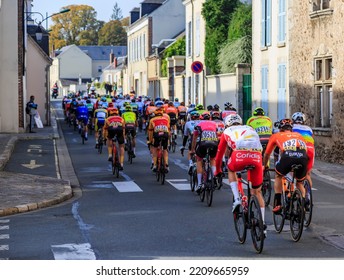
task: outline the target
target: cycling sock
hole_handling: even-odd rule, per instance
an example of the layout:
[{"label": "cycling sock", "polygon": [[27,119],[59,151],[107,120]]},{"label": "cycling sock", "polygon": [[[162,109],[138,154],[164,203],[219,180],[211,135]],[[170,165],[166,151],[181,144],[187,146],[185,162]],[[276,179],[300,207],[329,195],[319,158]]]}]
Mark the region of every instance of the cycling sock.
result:
[{"label": "cycling sock", "polygon": [[197,173],[198,185],[201,185],[202,181],[202,173]]},{"label": "cycling sock", "polygon": [[213,174],[215,174],[216,170],[216,166],[211,166]]},{"label": "cycling sock", "polygon": [[265,223],[265,207],[261,207],[261,209],[260,207],[261,211],[263,223]]},{"label": "cycling sock", "polygon": [[190,166],[193,165],[193,162],[190,158],[189,163]]},{"label": "cycling sock", "polygon": [[234,197],[234,200],[238,200],[239,198],[238,186],[237,182],[230,182],[231,189]]}]

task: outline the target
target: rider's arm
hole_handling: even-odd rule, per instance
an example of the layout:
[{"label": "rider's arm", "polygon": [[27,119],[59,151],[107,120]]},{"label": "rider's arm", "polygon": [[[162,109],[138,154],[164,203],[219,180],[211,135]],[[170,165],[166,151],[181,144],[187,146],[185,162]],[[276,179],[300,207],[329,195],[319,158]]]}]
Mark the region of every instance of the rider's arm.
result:
[{"label": "rider's arm", "polygon": [[227,142],[225,138],[225,136],[224,132],[221,136],[215,160],[216,164],[216,171],[214,175],[216,175],[221,172],[222,172],[222,167],[221,169],[222,164],[222,160],[226,150],[227,146]]},{"label": "rider's arm", "polygon": [[270,155],[274,149],[276,145],[276,140],[275,142],[276,134],[273,134],[270,138],[265,151],[263,158],[263,165],[264,167],[267,166],[270,156]]}]

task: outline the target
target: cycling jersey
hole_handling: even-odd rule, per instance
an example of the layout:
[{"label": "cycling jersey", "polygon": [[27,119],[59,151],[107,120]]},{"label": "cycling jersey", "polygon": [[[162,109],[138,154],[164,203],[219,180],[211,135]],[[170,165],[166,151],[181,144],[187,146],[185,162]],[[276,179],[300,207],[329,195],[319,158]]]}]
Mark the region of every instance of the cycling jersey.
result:
[{"label": "cycling jersey", "polygon": [[148,129],[150,133],[149,134],[149,141],[152,143],[153,147],[158,147],[161,142],[163,149],[167,149],[170,128],[169,119],[164,116],[157,116],[155,117],[154,117],[150,120]]},{"label": "cycling jersey", "polygon": [[103,126],[104,136],[108,138],[109,139],[113,139],[116,135],[118,143],[119,144],[123,144],[124,142],[124,121],[122,117],[118,116],[109,116],[105,121],[104,128]]},{"label": "cycling jersey", "polygon": [[252,170],[250,170],[250,177],[253,187],[258,187],[262,184],[263,180],[262,149],[259,137],[256,131],[252,127],[245,125],[238,125],[226,128],[221,136],[217,154],[216,157],[216,174],[221,172],[222,160],[227,147],[229,148],[231,152],[227,164],[228,169],[234,172],[243,170],[248,165],[252,165],[256,167]]},{"label": "cycling jersey", "polygon": [[78,106],[76,109],[76,117],[79,122],[83,122],[86,126],[87,125],[89,116],[88,114],[88,110],[86,106]]},{"label": "cycling jersey", "polygon": [[271,119],[269,117],[265,116],[253,116],[248,119],[246,124],[250,126],[255,129],[261,139],[261,141],[264,140],[267,142],[267,141],[270,137],[272,134],[273,123]]},{"label": "cycling jersey", "polygon": [[198,160],[200,160],[205,157],[208,148],[209,150],[209,154],[211,158],[214,158],[216,155],[218,143],[217,132],[217,126],[215,122],[213,121],[207,120],[203,120],[198,123],[195,127],[193,135],[194,139],[196,136],[196,146],[195,151],[198,158]]},{"label": "cycling jersey", "polygon": [[309,171],[313,168],[315,155],[314,141],[313,136],[313,132],[311,128],[309,126],[300,124],[293,124],[293,132],[297,132],[301,134],[306,143],[307,147],[307,155],[309,159],[307,166],[307,170]]},{"label": "cycling jersey", "polygon": [[176,124],[177,122],[178,111],[176,107],[170,106],[165,109],[165,113],[169,115],[170,119],[170,125],[172,126]]},{"label": "cycling jersey", "polygon": [[183,141],[183,146],[185,146],[189,136],[190,136],[189,143],[189,150],[191,150],[191,145],[193,134],[195,127],[200,121],[198,120],[191,120],[185,123],[184,131],[183,136],[184,134]]}]

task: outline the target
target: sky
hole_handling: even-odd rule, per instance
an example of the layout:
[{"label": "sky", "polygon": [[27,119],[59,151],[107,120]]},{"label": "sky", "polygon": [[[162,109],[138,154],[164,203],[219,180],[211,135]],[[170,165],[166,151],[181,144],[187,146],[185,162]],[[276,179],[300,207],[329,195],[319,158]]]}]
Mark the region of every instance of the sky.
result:
[{"label": "sky", "polygon": [[110,20],[115,3],[117,3],[119,7],[122,11],[122,16],[125,17],[129,16],[129,12],[134,8],[140,6],[140,3],[144,0],[33,0],[32,5],[32,12],[38,12],[42,14],[46,17],[46,15],[50,16],[52,14],[60,11],[62,7],[70,5],[87,5],[93,7],[97,13],[97,19],[107,22]]}]

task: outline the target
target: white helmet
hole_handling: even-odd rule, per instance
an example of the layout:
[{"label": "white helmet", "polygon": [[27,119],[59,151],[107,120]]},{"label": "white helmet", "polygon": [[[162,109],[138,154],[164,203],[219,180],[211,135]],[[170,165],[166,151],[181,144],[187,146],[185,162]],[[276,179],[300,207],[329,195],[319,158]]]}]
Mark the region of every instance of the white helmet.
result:
[{"label": "white helmet", "polygon": [[233,125],[234,124],[240,124],[241,126],[242,122],[242,118],[237,114],[231,114],[227,116],[224,121],[225,125],[226,126],[228,127]]},{"label": "white helmet", "polygon": [[304,124],[306,120],[306,119],[305,115],[301,112],[296,112],[292,115],[292,119],[293,123],[295,123]]}]

